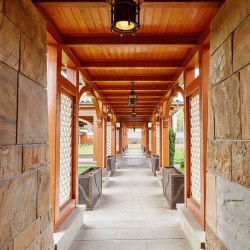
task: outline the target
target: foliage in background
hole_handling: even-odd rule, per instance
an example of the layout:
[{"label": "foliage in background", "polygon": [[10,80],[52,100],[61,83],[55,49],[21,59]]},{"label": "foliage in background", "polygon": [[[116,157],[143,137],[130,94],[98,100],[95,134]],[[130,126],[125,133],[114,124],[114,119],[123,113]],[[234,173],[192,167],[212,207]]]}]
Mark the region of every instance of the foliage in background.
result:
[{"label": "foliage in background", "polygon": [[173,166],[174,164],[175,148],[175,143],[176,135],[173,130],[174,129],[170,128],[169,133],[169,162],[170,166]]},{"label": "foliage in background", "polygon": [[176,132],[184,132],[184,114],[183,110],[180,110],[177,115],[177,125]]}]

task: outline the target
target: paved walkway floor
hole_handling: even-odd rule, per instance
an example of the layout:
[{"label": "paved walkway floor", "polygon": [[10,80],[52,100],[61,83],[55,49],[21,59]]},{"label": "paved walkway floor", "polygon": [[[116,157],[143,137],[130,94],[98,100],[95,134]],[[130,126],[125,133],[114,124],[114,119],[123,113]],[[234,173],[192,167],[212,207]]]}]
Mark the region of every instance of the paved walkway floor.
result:
[{"label": "paved walkway floor", "polygon": [[190,250],[191,248],[187,239],[180,226],[177,211],[170,209],[162,193],[162,189],[158,186],[156,178],[153,176],[149,167],[149,160],[145,158],[144,159],[128,158],[120,158],[118,163],[119,165],[117,171],[114,176],[110,178],[110,181],[106,188],[103,188],[103,194],[93,211],[85,211],[84,224],[71,246],[70,250],[152,250]]}]

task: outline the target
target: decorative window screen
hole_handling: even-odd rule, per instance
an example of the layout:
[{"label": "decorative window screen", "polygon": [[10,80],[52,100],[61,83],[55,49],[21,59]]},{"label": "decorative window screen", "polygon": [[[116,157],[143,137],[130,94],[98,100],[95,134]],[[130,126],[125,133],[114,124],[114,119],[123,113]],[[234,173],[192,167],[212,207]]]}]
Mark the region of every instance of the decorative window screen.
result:
[{"label": "decorative window screen", "polygon": [[119,144],[119,130],[116,130],[116,151],[119,151],[119,147],[120,149]]},{"label": "decorative window screen", "polygon": [[108,125],[107,128],[107,156],[111,156],[111,126]]},{"label": "decorative window screen", "polygon": [[156,154],[159,155],[160,155],[160,127],[158,126],[156,126]]},{"label": "decorative window screen", "polygon": [[60,168],[59,199],[59,206],[63,205],[71,196],[71,184],[72,164],[72,130],[73,108],[73,101],[70,97],[63,93],[61,93],[60,118]]},{"label": "decorative window screen", "polygon": [[193,199],[198,202],[199,205],[200,203],[200,146],[201,148],[200,141],[200,105],[199,95],[197,94],[190,99],[190,114],[191,136],[191,186],[191,190]]},{"label": "decorative window screen", "polygon": [[149,131],[149,151],[151,151],[151,142],[152,138],[151,129]]}]

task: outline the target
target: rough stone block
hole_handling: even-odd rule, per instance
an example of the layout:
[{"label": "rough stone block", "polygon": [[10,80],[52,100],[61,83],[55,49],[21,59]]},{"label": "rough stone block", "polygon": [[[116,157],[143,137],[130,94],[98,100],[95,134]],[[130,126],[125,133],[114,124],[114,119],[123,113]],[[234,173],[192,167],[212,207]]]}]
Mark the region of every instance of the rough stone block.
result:
[{"label": "rough stone block", "polygon": [[233,52],[234,50],[233,61],[233,68],[234,72],[245,66],[250,63],[250,56],[249,58],[250,50],[250,31],[249,33],[250,27],[250,17],[248,17],[239,27],[235,32],[234,35],[234,45]]},{"label": "rough stone block", "polygon": [[50,164],[50,147],[47,143],[46,146],[45,158],[47,158],[45,160],[47,165]]},{"label": "rough stone block", "polygon": [[212,54],[223,42],[229,35],[229,34],[233,32],[244,19],[249,15],[250,11],[250,2],[248,1],[231,0],[227,0],[221,8],[214,19],[213,20],[211,26],[211,41],[210,50]]},{"label": "rough stone block", "polygon": [[51,223],[52,219],[52,212],[50,208],[49,211],[47,211],[43,214],[40,216],[41,226],[41,233],[46,230]]},{"label": "rough stone block", "polygon": [[37,211],[37,215],[40,216],[50,209],[51,207],[51,199],[50,194],[51,196],[50,189],[50,170],[49,165],[48,167],[38,170],[38,196]]},{"label": "rough stone block", "polygon": [[22,147],[20,146],[0,146],[0,180],[6,178],[20,174],[21,174],[22,170]]},{"label": "rough stone block", "polygon": [[26,34],[30,39],[36,43],[38,47],[44,51],[46,51],[46,25],[45,21],[39,12],[36,8],[31,1],[23,0],[13,0],[9,1],[5,1],[5,11],[7,16]]},{"label": "rough stone block", "polygon": [[216,231],[216,177],[215,175],[208,172],[207,171],[206,188],[206,212],[207,210],[206,217],[206,221],[215,233]]},{"label": "rough stone block", "polygon": [[42,51],[35,46],[29,38],[22,34],[21,41],[20,64],[20,72],[28,77],[44,86],[46,86],[47,77],[46,70],[46,56],[43,51]]},{"label": "rough stone block", "polygon": [[231,148],[232,146],[230,142],[213,141],[209,141],[208,144],[207,163],[208,171],[216,174],[228,179],[231,179]]},{"label": "rough stone block", "polygon": [[18,129],[17,142],[18,144],[39,143],[46,143],[48,140],[47,103],[47,92],[45,88],[40,85],[24,76],[20,74],[19,77],[18,105]]},{"label": "rough stone block", "polygon": [[232,39],[231,34],[225,41],[218,49],[210,58],[210,84],[213,85],[222,81],[229,77],[232,73]]},{"label": "rough stone block", "polygon": [[241,186],[228,181],[220,177],[217,177],[217,235],[222,241],[228,249],[239,250],[248,249],[250,245],[250,235],[249,231],[250,225],[250,190],[245,188]]},{"label": "rough stone block", "polygon": [[206,244],[205,249],[208,250],[227,250],[227,249],[221,241],[216,235],[211,228],[207,225],[206,226]]},{"label": "rough stone block", "polygon": [[246,142],[242,141],[243,142],[237,142],[233,143],[232,148],[232,181],[237,183],[248,188],[250,188],[250,142]]},{"label": "rough stone block", "polygon": [[14,239],[14,250],[21,250],[25,249],[31,245],[40,234],[40,220],[37,220],[34,222],[22,232]]},{"label": "rough stone block", "polygon": [[54,245],[52,229],[52,226],[50,225],[37,239],[31,246],[26,249],[29,250],[39,250],[44,249],[49,250],[53,250],[55,249]]},{"label": "rough stone block", "polygon": [[0,62],[0,145],[16,144],[16,129],[17,109],[17,72],[9,67]]},{"label": "rough stone block", "polygon": [[242,139],[250,139],[250,103],[249,99],[250,87],[249,81],[250,77],[250,66],[246,66],[240,73],[240,79],[241,99],[241,114],[242,134]]},{"label": "rough stone block", "polygon": [[213,104],[215,116],[215,138],[222,139],[241,139],[241,115],[240,106],[241,108],[240,101],[240,84],[238,74],[231,77],[213,88],[212,91]]},{"label": "rough stone block", "polygon": [[46,164],[45,157],[45,149],[46,145],[44,144],[40,145],[34,144],[36,145],[29,145],[23,146],[23,171],[27,171],[33,169],[38,168],[45,165]]},{"label": "rough stone block", "polygon": [[13,241],[10,242],[2,248],[0,249],[3,250],[13,250]]},{"label": "rough stone block", "polygon": [[19,52],[20,36],[20,32],[18,28],[7,18],[0,12],[0,61],[1,61],[5,63],[11,67],[16,70],[18,70],[19,66]]},{"label": "rough stone block", "polygon": [[212,91],[209,90],[208,99],[208,139],[213,140],[215,137],[215,129],[214,114],[214,110],[212,96]]},{"label": "rough stone block", "polygon": [[22,231],[36,219],[37,183],[37,173],[32,173],[30,174],[21,176],[17,178],[0,182],[0,191],[1,189],[0,202],[1,206],[0,207],[0,247],[4,245],[12,239]]}]

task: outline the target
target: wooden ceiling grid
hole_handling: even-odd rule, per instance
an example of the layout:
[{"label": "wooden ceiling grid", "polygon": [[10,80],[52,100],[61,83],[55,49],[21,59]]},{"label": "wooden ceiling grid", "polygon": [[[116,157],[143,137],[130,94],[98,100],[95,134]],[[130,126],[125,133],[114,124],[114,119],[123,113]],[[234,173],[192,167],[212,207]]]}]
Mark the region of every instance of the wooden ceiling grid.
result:
[{"label": "wooden ceiling grid", "polygon": [[[224,0],[205,0],[201,1],[193,0],[182,1],[178,0],[144,0],[141,6],[141,28],[134,37],[130,36],[121,37],[110,31],[110,6],[106,0],[76,0],[72,1],[62,0],[32,0],[49,22],[49,26],[57,33],[57,41],[63,41],[64,47],[78,62],[85,80],[97,90],[99,96],[104,99],[117,116],[117,120],[125,123],[130,127],[134,124],[141,126],[150,119],[152,113],[162,101],[165,95],[174,85],[186,67],[193,67],[193,61],[189,62],[198,50],[201,44],[209,43],[209,24],[222,4]],[[130,118],[131,110],[128,106],[128,97],[131,87],[131,81],[135,81],[135,90],[138,97],[138,103],[136,108],[137,116],[136,121]],[[48,43],[55,43],[54,39],[48,34]]]}]

